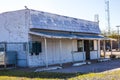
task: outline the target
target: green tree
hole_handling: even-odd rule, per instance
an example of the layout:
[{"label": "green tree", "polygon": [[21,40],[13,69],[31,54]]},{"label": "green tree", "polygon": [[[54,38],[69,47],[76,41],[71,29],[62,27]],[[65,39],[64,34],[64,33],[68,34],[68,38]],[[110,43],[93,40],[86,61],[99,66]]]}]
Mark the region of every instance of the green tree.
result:
[{"label": "green tree", "polygon": [[[114,30],[110,32],[112,33],[107,36],[110,38],[118,39],[118,36],[120,37],[120,35],[118,35],[118,34],[117,31]],[[106,31],[102,31],[102,35],[105,36],[107,35],[107,32]]]}]

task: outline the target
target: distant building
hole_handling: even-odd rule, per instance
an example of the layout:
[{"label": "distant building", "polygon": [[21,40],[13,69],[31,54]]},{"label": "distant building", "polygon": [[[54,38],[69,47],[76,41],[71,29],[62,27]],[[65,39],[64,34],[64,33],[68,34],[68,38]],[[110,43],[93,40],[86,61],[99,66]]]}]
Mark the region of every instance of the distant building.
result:
[{"label": "distant building", "polygon": [[[18,60],[17,65],[20,66],[28,66],[30,67],[43,66],[47,65],[45,66],[56,64],[61,64],[71,62],[83,61],[87,60],[98,59],[100,58],[100,41],[103,37],[100,36],[101,33],[99,27],[98,23],[96,22],[89,21],[75,18],[53,14],[45,12],[28,9],[23,9],[25,10],[20,10],[2,13],[0,15],[0,30],[1,28],[0,35],[0,42],[15,43],[16,43],[16,45],[11,46],[9,46],[9,50],[12,50],[16,48],[15,46],[18,48],[16,50],[18,55],[17,56]],[[24,45],[21,47],[18,46],[17,45],[17,43],[27,43],[27,49]]]}]

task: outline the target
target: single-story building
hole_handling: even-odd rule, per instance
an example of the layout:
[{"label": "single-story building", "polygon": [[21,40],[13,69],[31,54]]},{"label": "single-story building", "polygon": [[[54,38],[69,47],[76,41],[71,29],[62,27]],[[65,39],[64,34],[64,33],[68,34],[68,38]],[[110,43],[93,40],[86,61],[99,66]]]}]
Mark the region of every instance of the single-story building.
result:
[{"label": "single-story building", "polygon": [[[17,52],[17,65],[20,66],[24,67],[25,66],[33,67],[42,66],[46,66],[55,64],[59,64],[61,65],[64,63],[73,62],[84,61],[88,60],[99,59],[100,57],[100,40],[104,37],[100,36],[101,32],[99,27],[98,22],[96,22],[80,19],[70,17],[54,14],[49,13],[35,10],[29,9],[24,9],[22,10],[13,11],[2,13],[0,15],[0,29],[1,27],[0,36],[0,42],[7,42],[8,46],[7,49],[12,50],[16,50]],[[21,46],[22,43],[27,43],[25,44],[24,44]]]}]

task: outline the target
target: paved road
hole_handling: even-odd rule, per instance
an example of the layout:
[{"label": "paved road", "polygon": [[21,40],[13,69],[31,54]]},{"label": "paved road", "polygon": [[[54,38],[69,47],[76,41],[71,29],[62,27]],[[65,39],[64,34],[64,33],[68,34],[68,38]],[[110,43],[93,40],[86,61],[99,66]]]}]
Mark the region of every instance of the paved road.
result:
[{"label": "paved road", "polygon": [[105,62],[101,62],[88,65],[84,65],[75,67],[71,66],[63,69],[53,70],[49,71],[52,72],[58,72],[69,73],[73,73],[80,72],[84,73],[97,72],[95,73],[99,72],[103,72],[111,70],[115,70],[120,68],[120,59],[116,59],[118,60],[112,60]]}]

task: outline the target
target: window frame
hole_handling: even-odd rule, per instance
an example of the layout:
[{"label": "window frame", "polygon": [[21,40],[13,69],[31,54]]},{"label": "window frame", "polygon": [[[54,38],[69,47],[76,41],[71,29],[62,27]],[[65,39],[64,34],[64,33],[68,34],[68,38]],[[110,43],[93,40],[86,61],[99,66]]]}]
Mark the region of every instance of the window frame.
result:
[{"label": "window frame", "polygon": [[[40,55],[38,54],[42,53],[42,42],[38,41],[30,41],[29,44],[29,53],[32,55]],[[38,49],[39,47],[39,51]]]},{"label": "window frame", "polygon": [[77,40],[77,52],[83,52],[84,50],[84,41],[82,40]]},{"label": "window frame", "polygon": [[90,51],[94,51],[95,50],[94,45],[94,40],[89,40],[89,47]]}]

